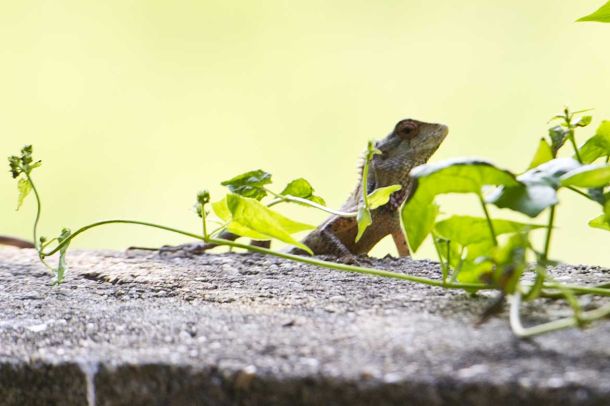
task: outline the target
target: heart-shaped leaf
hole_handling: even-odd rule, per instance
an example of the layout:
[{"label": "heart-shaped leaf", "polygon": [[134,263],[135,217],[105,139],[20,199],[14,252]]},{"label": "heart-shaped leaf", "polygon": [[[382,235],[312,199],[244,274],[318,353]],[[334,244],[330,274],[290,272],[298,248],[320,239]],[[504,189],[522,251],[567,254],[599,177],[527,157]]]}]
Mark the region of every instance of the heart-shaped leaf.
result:
[{"label": "heart-shaped leaf", "polygon": [[310,183],[306,179],[302,178],[299,178],[292,181],[282,190],[281,195],[289,195],[305,199],[310,200],[321,205],[326,205],[324,199],[318,196],[314,195],[314,190]]},{"label": "heart-shaped leaf", "polygon": [[[306,246],[292,237],[291,234],[315,228],[314,226],[294,221],[270,209],[255,199],[245,197],[235,194],[228,194],[226,197],[226,207],[230,215],[227,231],[243,236],[259,240],[265,240],[274,238],[302,249],[312,254],[312,251]],[[226,217],[226,212],[222,207],[222,201],[213,204],[213,209],[217,215]]]},{"label": "heart-shaped leaf", "polygon": [[230,191],[241,196],[253,198],[257,200],[260,200],[268,194],[264,189],[264,185],[271,183],[271,174],[260,169],[247,172],[236,176],[228,180],[221,182],[221,185],[228,187]]},{"label": "heart-shaped leaf", "polygon": [[[486,241],[491,239],[488,223],[486,218],[479,217],[454,215],[447,219],[436,223],[434,229],[435,234],[453,242],[457,243],[464,247]],[[518,233],[544,227],[544,226],[530,224],[501,219],[495,219],[491,221],[496,235]]]},{"label": "heart-shaped leaf", "polygon": [[480,159],[460,158],[433,164],[427,164],[414,168],[410,175],[416,179],[414,190],[403,207],[401,214],[402,224],[412,250],[416,251],[432,229],[437,215],[439,211],[438,206],[434,203],[434,199],[438,194],[451,193],[472,193],[482,196],[482,187],[490,185],[496,185],[517,186],[519,183],[511,172],[498,168],[491,163]]},{"label": "heart-shaped leaf", "polygon": [[610,164],[592,164],[590,165],[585,165],[567,173],[560,178],[562,186],[570,186],[588,188],[602,188],[606,186],[610,183]]},{"label": "heart-shaped leaf", "polygon": [[493,192],[487,196],[486,201],[495,205],[500,208],[507,208],[525,214],[530,217],[536,217],[545,209],[558,203],[556,191],[561,185],[561,176],[581,166],[577,161],[571,158],[558,158],[547,162],[532,169],[516,178],[520,183],[515,186],[503,186],[498,188]]}]

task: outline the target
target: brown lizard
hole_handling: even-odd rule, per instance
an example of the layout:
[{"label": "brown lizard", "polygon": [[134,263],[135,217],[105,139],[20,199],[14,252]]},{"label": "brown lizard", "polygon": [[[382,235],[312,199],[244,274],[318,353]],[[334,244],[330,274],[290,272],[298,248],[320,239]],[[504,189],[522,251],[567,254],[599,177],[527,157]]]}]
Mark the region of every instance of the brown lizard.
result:
[{"label": "brown lizard", "polygon": [[[408,246],[401,228],[399,208],[411,191],[414,180],[408,176],[411,169],[426,162],[437,149],[448,133],[448,128],[444,125],[423,122],[411,119],[399,121],[392,132],[383,139],[375,143],[375,147],[382,152],[372,158],[367,181],[367,194],[380,187],[399,184],[402,188],[392,194],[388,203],[372,211],[372,223],[366,230],[359,241],[355,242],[357,231],[357,222],[355,217],[344,217],[332,215],[305,237],[303,241],[316,255],[327,254],[347,258],[367,253],[383,238],[388,235],[392,236],[400,256],[409,256]],[[175,247],[163,247],[160,252],[180,252],[188,254],[200,254],[216,246],[215,244],[187,244]],[[362,183],[361,178],[355,189],[340,210],[344,212],[356,212],[362,197]],[[238,236],[228,232],[223,232],[218,236],[224,239],[235,240]],[[290,252],[304,254],[302,250],[294,248]],[[269,243],[259,241],[253,243],[265,246]]]}]

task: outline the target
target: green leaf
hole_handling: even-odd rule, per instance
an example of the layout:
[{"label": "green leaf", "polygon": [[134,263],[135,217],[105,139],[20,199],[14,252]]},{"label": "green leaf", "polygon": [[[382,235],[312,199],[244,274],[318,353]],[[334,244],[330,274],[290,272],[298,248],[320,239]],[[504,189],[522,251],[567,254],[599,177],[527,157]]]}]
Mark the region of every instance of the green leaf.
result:
[{"label": "green leaf", "polygon": [[326,204],[323,198],[314,195],[314,190],[310,183],[306,179],[302,178],[298,178],[288,183],[288,184],[280,194],[283,195],[289,195],[305,199],[310,200],[318,204],[325,206]]},{"label": "green leaf", "polygon": [[[70,242],[69,242],[60,248],[58,266],[55,270],[55,276],[52,285],[59,285],[63,282],[66,269],[67,269],[66,259],[66,255]],[[57,238],[59,245],[71,236],[71,230],[67,228],[63,228],[60,234],[61,235]]]},{"label": "green leaf", "polygon": [[530,217],[535,218],[545,209],[558,203],[556,191],[553,187],[546,185],[521,185],[516,187],[500,188],[486,198],[487,203],[491,203],[500,208],[507,208],[524,214]]},{"label": "green leaf", "polygon": [[602,230],[610,231],[610,221],[605,217],[607,216],[603,214],[589,221],[588,225],[593,228],[604,229]]},{"label": "green leaf", "polygon": [[244,237],[256,240],[263,241],[268,240],[271,238],[265,234],[259,232],[244,225],[234,221],[232,221],[227,225],[226,230],[231,233]]},{"label": "green leaf", "polygon": [[[454,269],[459,266],[461,261],[460,254],[461,254],[459,244],[453,242],[437,236],[433,234],[433,238],[435,238],[441,256],[444,260],[449,262],[450,267]],[[444,275],[445,278],[449,275]]]},{"label": "green leaf", "polygon": [[408,206],[403,207],[401,214],[402,225],[408,240],[409,245],[413,252],[416,252],[433,228],[436,218],[439,213],[439,206],[432,202],[422,202],[418,196],[408,202]]},{"label": "green leaf", "polygon": [[16,211],[20,209],[25,199],[28,195],[31,192],[32,188],[31,184],[28,178],[20,178],[17,185],[19,194],[18,195],[18,200],[17,207]]},{"label": "green leaf", "polygon": [[562,186],[568,186],[590,188],[601,188],[607,186],[610,182],[610,164],[594,164],[583,166],[567,173],[560,178]]},{"label": "green leaf", "polygon": [[546,140],[545,138],[540,139],[538,147],[530,164],[528,170],[538,166],[553,159],[554,158],[553,153],[551,147]]},{"label": "green leaf", "polygon": [[481,196],[483,186],[490,185],[519,185],[519,183],[511,172],[501,169],[486,161],[466,158],[461,158],[438,163],[422,165],[411,170],[411,176],[417,180],[414,190],[403,207],[401,214],[403,226],[412,250],[416,251],[433,227],[439,208],[433,203],[436,195],[446,193],[474,193]]},{"label": "green leaf", "polygon": [[226,197],[226,205],[231,215],[231,219],[229,224],[227,230],[236,234],[256,239],[263,240],[274,238],[302,249],[311,254],[313,254],[311,250],[305,245],[292,238],[291,234],[315,228],[314,226],[294,221],[270,209],[255,199],[245,197],[235,194],[228,194]]},{"label": "green leaf", "polygon": [[606,23],[610,22],[610,1],[593,13],[586,16],[582,17],[577,20],[579,22],[589,21],[598,22],[602,22]]},{"label": "green leaf", "polygon": [[466,259],[473,261],[481,257],[490,257],[495,247],[494,243],[490,238],[481,242],[471,244],[467,246],[467,252]]},{"label": "green leaf", "polygon": [[500,208],[507,208],[527,215],[530,217],[536,217],[545,209],[558,203],[556,191],[561,185],[561,176],[581,166],[577,161],[571,158],[558,158],[547,162],[532,169],[516,178],[521,183],[515,186],[503,187],[498,188],[486,198],[486,201],[495,205]]},{"label": "green leaf", "polygon": [[358,229],[356,237],[354,242],[358,242],[362,236],[364,232],[372,223],[372,219],[370,210],[364,205],[361,205],[358,210],[357,217],[357,221]]},{"label": "green leaf", "polygon": [[591,163],[601,157],[605,157],[610,156],[610,121],[603,121],[598,128],[595,135],[585,142],[579,150],[579,154],[584,164],[585,163]]},{"label": "green leaf", "polygon": [[391,194],[401,189],[403,187],[400,185],[393,185],[389,186],[378,188],[369,194],[368,197],[369,208],[372,210],[384,205],[390,200]]},{"label": "green leaf", "polygon": [[567,140],[570,133],[568,129],[560,125],[558,125],[549,129],[549,136],[551,140],[551,148],[554,156],[556,156],[558,152]]},{"label": "green leaf", "polygon": [[227,222],[230,221],[231,217],[231,213],[228,208],[227,205],[226,197],[216,202],[211,203],[212,209],[216,215],[218,217],[223,220]]},{"label": "green leaf", "polygon": [[464,262],[458,275],[457,276],[457,280],[462,283],[482,283],[480,282],[488,283],[490,282],[493,274],[494,265],[491,261],[487,260],[483,260],[481,261],[464,261]]},{"label": "green leaf", "polygon": [[[447,219],[436,223],[434,229],[434,233],[446,239],[459,244],[464,247],[474,244],[480,243],[491,239],[489,227],[486,218],[479,217],[455,215]],[[545,227],[543,226],[524,223],[501,219],[494,219],[492,222],[496,235],[524,232],[533,229]]]},{"label": "green leaf", "polygon": [[[367,150],[365,160],[362,171],[362,199],[359,205],[357,215],[357,222],[358,230],[355,238],[355,242],[358,242],[367,228],[372,224],[372,220],[370,202],[367,193],[368,187],[367,183],[370,163],[374,155],[382,153],[374,147],[373,141],[368,141]],[[382,196],[376,199],[381,202]]]},{"label": "green leaf", "polygon": [[228,187],[231,192],[246,197],[253,198],[257,200],[260,200],[268,194],[264,189],[264,185],[269,184],[272,182],[270,173],[264,171],[259,169],[247,172],[236,176],[228,180],[221,182],[221,185]]},{"label": "green leaf", "polygon": [[496,265],[493,271],[493,277],[495,284],[504,292],[509,293],[513,293],[520,278],[527,267],[526,254],[526,250],[529,245],[527,233],[513,234],[506,243],[496,248],[493,257],[493,261]]},{"label": "green leaf", "polygon": [[411,176],[418,179],[418,185],[415,193],[422,193],[428,196],[433,196],[443,193],[475,193],[480,195],[482,187],[486,185],[518,185],[515,175],[508,171],[499,168],[487,161],[477,159],[463,158],[458,158],[438,163],[422,165],[415,168],[411,171]]},{"label": "green leaf", "polygon": [[314,190],[309,182],[303,178],[298,178],[288,183],[288,184],[280,194],[283,195],[291,195],[296,197],[305,198],[309,197],[313,194]]},{"label": "green leaf", "polygon": [[21,156],[11,156],[8,158],[9,160],[10,171],[13,178],[17,178],[20,174],[24,173],[28,176],[32,170],[40,166],[41,165],[41,161],[34,162],[32,155],[33,149],[31,145],[25,145],[21,150]]}]

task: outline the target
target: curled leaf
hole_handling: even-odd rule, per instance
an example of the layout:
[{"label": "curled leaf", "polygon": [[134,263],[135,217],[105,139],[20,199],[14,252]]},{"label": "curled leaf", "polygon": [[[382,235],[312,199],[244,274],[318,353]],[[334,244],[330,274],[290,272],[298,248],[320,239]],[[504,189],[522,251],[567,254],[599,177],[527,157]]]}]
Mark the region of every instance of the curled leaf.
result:
[{"label": "curled leaf", "polygon": [[310,183],[306,179],[302,178],[298,178],[288,183],[288,185],[282,190],[281,195],[289,195],[305,199],[310,200],[321,205],[326,205],[324,199],[318,196],[314,195],[314,190]]},{"label": "curled leaf", "polygon": [[[58,266],[55,270],[55,276],[53,281],[53,285],[59,285],[63,282],[66,269],[67,269],[66,259],[66,255],[70,242],[68,242],[60,248],[59,254]],[[60,235],[57,239],[59,244],[63,243],[67,239],[71,236],[71,230],[67,228],[63,228]]]},{"label": "curled leaf", "polygon": [[549,136],[551,140],[551,145],[553,156],[557,156],[558,152],[568,139],[570,133],[569,129],[561,125],[557,125],[549,129]]}]

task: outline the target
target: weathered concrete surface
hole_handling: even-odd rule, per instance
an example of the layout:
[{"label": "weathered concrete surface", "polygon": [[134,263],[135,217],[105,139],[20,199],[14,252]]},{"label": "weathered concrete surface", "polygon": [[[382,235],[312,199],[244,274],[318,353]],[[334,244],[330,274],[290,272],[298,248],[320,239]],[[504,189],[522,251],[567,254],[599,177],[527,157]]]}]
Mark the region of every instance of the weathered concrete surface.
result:
[{"label": "weathered concrete surface", "polygon": [[[399,281],[326,270],[250,254],[209,255],[193,259],[162,258],[154,254],[127,255],[116,252],[72,252],[69,257],[70,270],[65,284],[58,288],[49,286],[50,277],[29,250],[0,249],[0,401],[1,405],[40,404],[158,405],[231,404],[466,404],[610,404],[610,322],[602,322],[585,331],[566,330],[524,342],[512,336],[505,313],[476,328],[475,323],[490,297],[470,298],[466,294]],[[407,259],[379,261],[375,264],[393,270],[432,277],[439,273],[435,263]],[[557,278],[592,283],[610,279],[608,270],[592,267],[563,268],[556,272]],[[526,321],[532,323],[567,314],[568,309],[555,303],[545,307],[539,302],[526,308]]]}]

